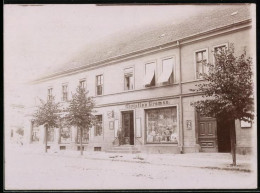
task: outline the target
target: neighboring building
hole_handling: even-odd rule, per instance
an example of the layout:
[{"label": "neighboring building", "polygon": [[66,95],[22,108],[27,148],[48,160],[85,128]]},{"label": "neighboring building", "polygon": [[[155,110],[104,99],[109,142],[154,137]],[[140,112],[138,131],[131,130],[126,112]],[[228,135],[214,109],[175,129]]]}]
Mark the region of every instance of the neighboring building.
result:
[{"label": "neighboring building", "polygon": [[[97,126],[83,132],[83,143],[86,150],[99,150],[104,151],[116,144],[117,140],[116,135],[117,131],[121,126],[125,137],[124,143],[136,146],[140,150],[144,152],[162,153],[199,152],[230,152],[229,134],[223,125],[217,123],[216,119],[197,115],[191,103],[201,98],[201,93],[194,93],[189,90],[203,81],[198,73],[207,71],[202,65],[202,61],[214,62],[213,52],[224,47],[229,47],[230,43],[234,43],[236,55],[241,55],[245,47],[249,56],[255,56],[255,42],[251,41],[252,30],[251,5],[219,5],[213,10],[203,13],[178,24],[173,24],[146,32],[110,39],[102,44],[100,42],[85,51],[78,57],[58,68],[55,72],[39,79],[34,82],[35,92],[39,98],[46,99],[53,95],[65,106],[71,98],[70,92],[74,92],[78,84],[87,89],[96,102],[96,107],[98,122]],[[50,148],[57,147],[61,149],[77,149],[79,145],[77,128],[66,128],[62,127],[51,130],[48,134],[48,143]],[[254,129],[251,125],[245,125],[236,120],[237,148],[239,153],[251,151],[252,145],[251,141]],[[31,143],[43,143],[44,131],[41,127],[34,127],[32,121],[31,126]]]}]

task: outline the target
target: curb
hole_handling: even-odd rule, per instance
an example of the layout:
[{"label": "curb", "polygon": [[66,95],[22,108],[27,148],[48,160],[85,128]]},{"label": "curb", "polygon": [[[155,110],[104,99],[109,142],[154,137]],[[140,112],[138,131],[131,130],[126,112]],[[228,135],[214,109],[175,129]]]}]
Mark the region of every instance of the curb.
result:
[{"label": "curb", "polygon": [[164,164],[154,163],[147,161],[129,160],[120,159],[108,158],[103,158],[89,157],[82,155],[84,156],[78,155],[79,156],[69,155],[64,155],[53,153],[41,154],[43,153],[36,153],[34,154],[40,155],[55,156],[60,157],[64,157],[81,158],[93,160],[100,160],[111,161],[120,162],[137,163],[147,164],[158,165],[172,166],[183,167],[197,168],[206,169],[221,170],[230,171],[245,172],[249,173],[253,171],[252,170],[243,168],[231,168],[212,166],[204,166],[186,165],[168,164]]}]

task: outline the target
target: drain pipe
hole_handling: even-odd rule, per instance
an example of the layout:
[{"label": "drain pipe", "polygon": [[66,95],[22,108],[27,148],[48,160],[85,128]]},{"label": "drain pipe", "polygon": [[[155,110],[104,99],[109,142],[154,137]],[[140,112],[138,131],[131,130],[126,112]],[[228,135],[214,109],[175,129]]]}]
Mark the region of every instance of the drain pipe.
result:
[{"label": "drain pipe", "polygon": [[179,40],[177,40],[177,43],[179,55],[179,69],[180,67],[179,72],[179,86],[180,98],[179,96],[180,106],[179,104],[180,108],[179,107],[180,115],[180,128],[181,132],[179,132],[180,136],[179,138],[181,139],[180,144],[180,153],[183,154],[184,152],[183,145],[184,147],[184,136],[183,119],[183,110],[182,93],[182,72],[181,55],[181,46]]}]

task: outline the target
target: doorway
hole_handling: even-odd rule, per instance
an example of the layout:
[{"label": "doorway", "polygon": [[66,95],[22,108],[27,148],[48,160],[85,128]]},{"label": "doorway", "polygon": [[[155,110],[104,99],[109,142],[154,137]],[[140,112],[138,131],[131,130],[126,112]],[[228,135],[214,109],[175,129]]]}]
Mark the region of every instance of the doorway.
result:
[{"label": "doorway", "polygon": [[217,120],[217,129],[218,145],[218,152],[231,152],[231,148],[230,133],[230,126],[227,122],[219,120]]},{"label": "doorway", "polygon": [[124,138],[123,143],[126,144],[130,145],[134,145],[134,130],[133,115],[133,111],[128,111],[126,112],[122,112],[122,130]]}]

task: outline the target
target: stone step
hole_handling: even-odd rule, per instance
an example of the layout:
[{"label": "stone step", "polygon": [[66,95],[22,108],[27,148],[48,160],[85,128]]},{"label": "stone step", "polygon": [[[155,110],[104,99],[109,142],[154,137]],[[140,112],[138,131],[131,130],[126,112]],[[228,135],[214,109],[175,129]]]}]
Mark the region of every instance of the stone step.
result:
[{"label": "stone step", "polygon": [[131,150],[107,150],[106,153],[128,153],[132,154],[141,153],[141,151],[135,150],[131,151],[133,150],[129,151]]},{"label": "stone step", "polygon": [[136,147],[132,145],[123,145],[121,146],[115,146],[105,151],[108,153],[140,153],[140,152],[137,147]]},{"label": "stone step", "polygon": [[114,147],[110,149],[119,150],[138,150],[138,148],[134,147],[122,147],[118,146],[120,147]]}]

